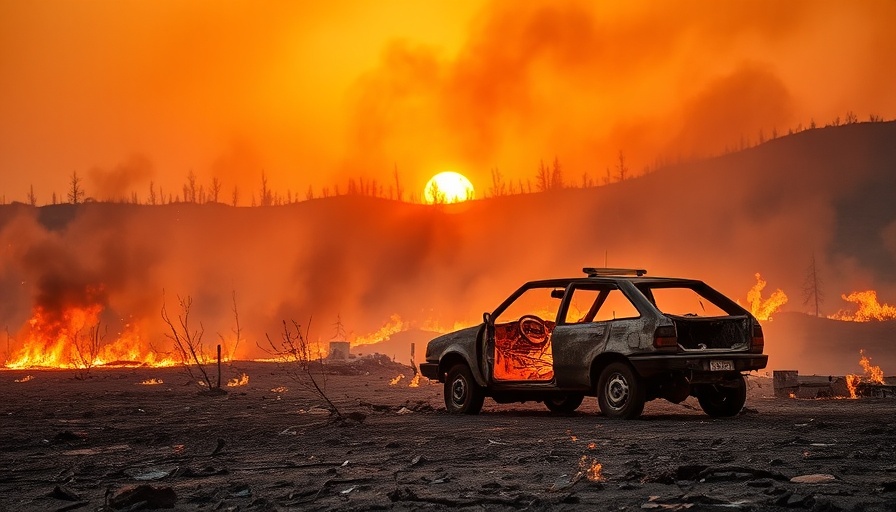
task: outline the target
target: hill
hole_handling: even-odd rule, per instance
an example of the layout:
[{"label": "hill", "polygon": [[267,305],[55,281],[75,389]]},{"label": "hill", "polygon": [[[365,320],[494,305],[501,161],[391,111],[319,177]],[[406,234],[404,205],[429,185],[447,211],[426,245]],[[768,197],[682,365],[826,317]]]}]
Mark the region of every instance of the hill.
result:
[{"label": "hill", "polygon": [[825,307],[831,311],[850,306],[837,298],[856,289],[876,288],[882,300],[896,303],[896,123],[864,123],[810,130],[717,158],[665,168],[648,175],[600,187],[491,198],[454,205],[424,206],[366,197],[343,196],[272,207],[236,208],[218,204],[172,204],[161,206],[96,203],[35,208],[21,204],[0,206],[0,320],[20,344],[37,306],[47,321],[61,322],[70,308],[100,306],[102,320],[111,333],[137,330],[140,339],[165,342],[159,312],[164,299],[172,309],[179,295],[193,298],[192,319],[202,323],[211,339],[232,337],[234,291],[246,342],[239,357],[260,356],[255,344],[281,331],[283,319],[310,325],[311,338],[329,339],[337,314],[356,335],[373,331],[394,314],[412,322],[474,323],[525,280],[577,273],[585,265],[646,266],[652,274],[700,277],[732,297],[743,299],[757,272],[790,295],[789,311],[800,311],[805,271],[814,254],[827,292]]}]

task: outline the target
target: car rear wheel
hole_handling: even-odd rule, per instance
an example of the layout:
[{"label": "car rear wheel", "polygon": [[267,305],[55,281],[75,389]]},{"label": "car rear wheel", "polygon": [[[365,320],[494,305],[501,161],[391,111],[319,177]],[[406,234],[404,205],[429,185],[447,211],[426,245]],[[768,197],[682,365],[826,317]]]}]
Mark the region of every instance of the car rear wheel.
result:
[{"label": "car rear wheel", "polygon": [[570,393],[572,394],[555,395],[544,400],[545,406],[552,412],[560,414],[566,414],[574,412],[582,403],[584,399],[584,394]]},{"label": "car rear wheel", "polygon": [[447,411],[453,414],[478,414],[483,406],[485,395],[483,391],[475,381],[469,368],[466,364],[458,364],[449,369],[444,386],[444,398]]},{"label": "car rear wheel", "polygon": [[737,377],[725,385],[704,385],[698,390],[696,394],[699,404],[706,414],[712,417],[729,417],[737,415],[743,408],[746,401],[746,385],[743,375],[738,375]]},{"label": "car rear wheel", "polygon": [[622,362],[614,362],[605,367],[599,376],[596,392],[600,409],[603,414],[609,418],[618,419],[635,419],[641,415],[645,401],[645,388],[640,378],[631,366]]}]

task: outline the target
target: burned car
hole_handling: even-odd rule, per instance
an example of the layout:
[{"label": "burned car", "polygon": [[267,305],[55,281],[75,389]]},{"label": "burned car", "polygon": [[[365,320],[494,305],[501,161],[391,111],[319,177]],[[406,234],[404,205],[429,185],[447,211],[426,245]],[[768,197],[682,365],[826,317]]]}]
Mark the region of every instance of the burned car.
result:
[{"label": "burned car", "polygon": [[419,366],[424,376],[444,383],[444,400],[449,413],[477,414],[488,396],[499,403],[540,401],[552,412],[571,413],[580,406],[586,396],[596,396],[603,416],[627,419],[640,417],[646,401],[663,398],[676,404],[693,395],[707,414],[716,418],[738,415],[746,401],[746,385],[742,372],[762,369],[767,365],[762,327],[747,310],[700,280],[646,276],[644,269],[584,268],[585,277],[532,281],[521,286],[493,311],[484,313],[482,324],[437,337],[428,343],[425,362]]}]

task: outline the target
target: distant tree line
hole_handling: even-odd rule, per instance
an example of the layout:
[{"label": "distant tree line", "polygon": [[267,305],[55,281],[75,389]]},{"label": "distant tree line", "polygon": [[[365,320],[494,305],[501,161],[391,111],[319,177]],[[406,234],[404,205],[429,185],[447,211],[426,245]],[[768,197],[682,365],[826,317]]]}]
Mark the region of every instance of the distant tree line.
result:
[{"label": "distant tree line", "polygon": [[[491,182],[486,189],[485,198],[553,191],[568,188],[589,188],[623,182],[633,177],[623,150],[619,150],[614,165],[606,167],[602,176],[598,177],[584,171],[580,179],[569,179],[558,157],[548,164],[542,159],[531,178],[510,180],[496,167],[491,170]],[[276,191],[270,186],[266,172],[262,170],[259,188],[249,196],[248,206],[280,206],[309,200],[339,196],[361,196],[416,203],[422,200],[418,194],[407,194],[402,185],[397,165],[394,166],[391,182],[385,183],[373,178],[349,178],[344,187],[337,184],[322,187],[318,192],[310,184],[303,195],[288,189],[284,193]],[[133,191],[125,198],[99,198],[104,201],[154,205],[181,203],[225,203],[223,184],[216,175],[207,183],[202,183],[191,168],[179,192],[171,193],[150,180],[147,198],[142,203],[137,193]],[[725,146],[721,154],[727,154],[757,146],[783,136],[774,126],[767,135],[761,128],[755,139],[741,135],[737,144]],[[70,205],[96,200],[86,194],[81,176],[75,170],[70,176],[65,198]],[[639,175],[645,175],[672,164],[681,164],[718,155],[705,154],[673,157],[657,157],[652,165],[646,165]],[[849,110],[844,117],[837,116],[823,127],[832,127],[860,123],[857,115]],[[232,206],[246,205],[239,187],[234,185],[225,201]],[[785,133],[790,135],[819,128],[813,118],[804,126],[801,122]],[[27,194],[27,204],[38,207],[38,199],[32,184]],[[885,122],[881,115],[869,114],[867,122],[876,123]],[[60,199],[54,191],[48,204],[60,204]],[[0,204],[6,204],[6,195],[0,195]]]}]

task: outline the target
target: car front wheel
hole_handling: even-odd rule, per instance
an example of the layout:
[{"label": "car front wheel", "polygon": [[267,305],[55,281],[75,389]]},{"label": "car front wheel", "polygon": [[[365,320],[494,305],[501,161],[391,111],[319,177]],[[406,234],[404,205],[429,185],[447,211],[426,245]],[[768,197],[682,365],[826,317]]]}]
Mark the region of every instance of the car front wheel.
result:
[{"label": "car front wheel", "polygon": [[458,364],[449,369],[444,386],[444,398],[447,411],[453,414],[478,414],[483,406],[485,396],[483,391],[475,381],[469,368],[466,364]]},{"label": "car front wheel", "polygon": [[544,400],[544,404],[551,412],[561,414],[568,414],[573,412],[580,406],[584,399],[584,394],[571,393],[573,394],[568,394],[552,396]]},{"label": "car front wheel", "polygon": [[596,392],[600,409],[603,414],[609,418],[618,419],[635,419],[641,415],[645,402],[645,388],[640,378],[631,366],[622,362],[614,362],[605,367],[599,376]]},{"label": "car front wheel", "polygon": [[696,394],[699,404],[706,414],[712,417],[729,417],[737,415],[743,408],[746,401],[747,390],[745,380],[741,374],[726,385],[706,385],[701,387]]}]

